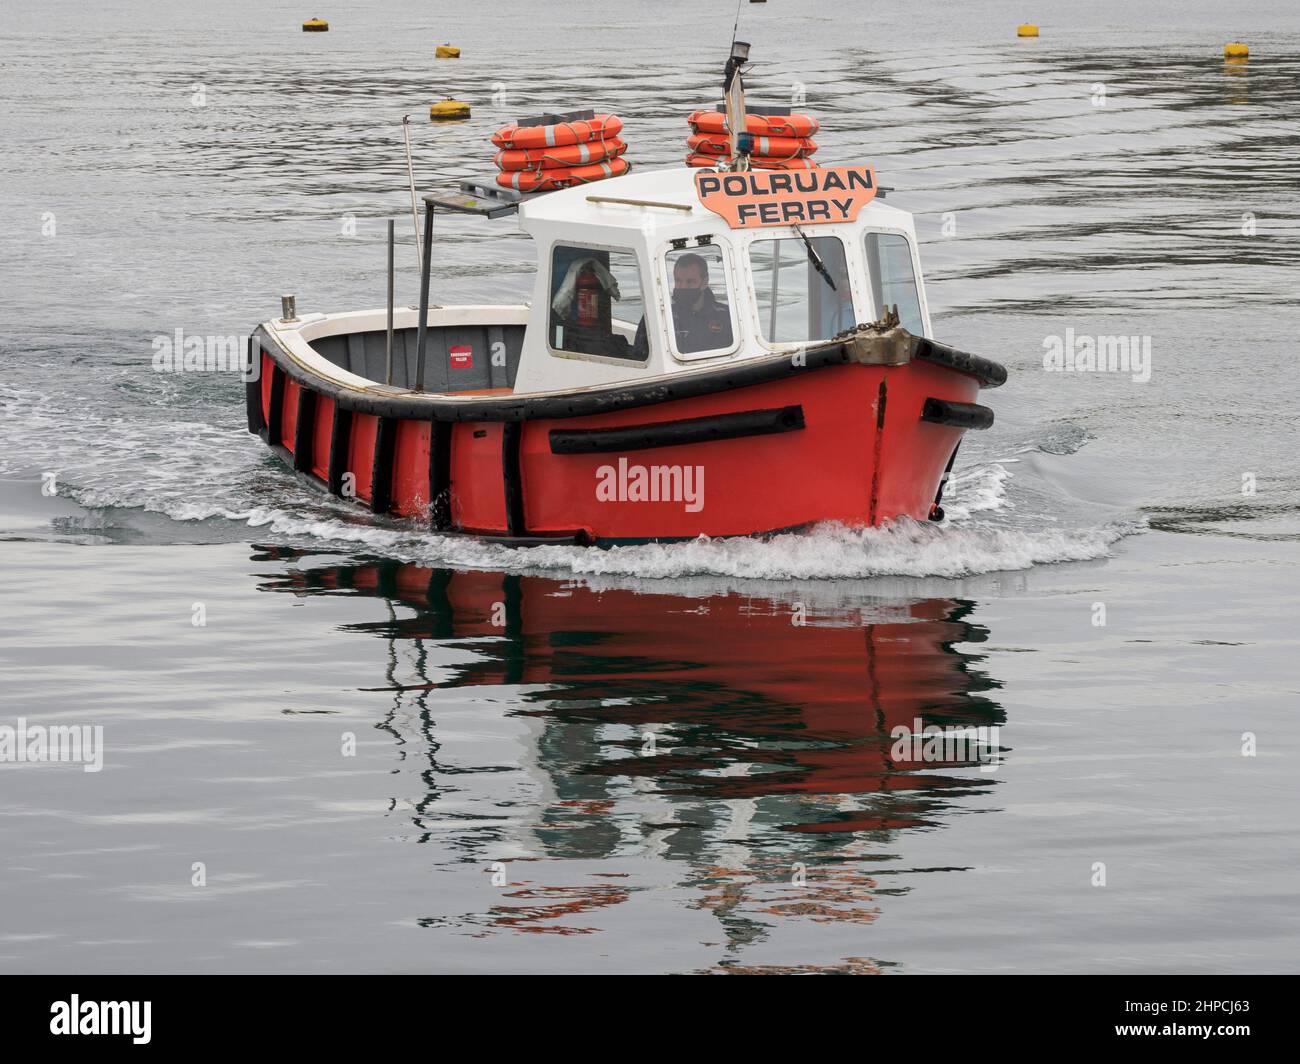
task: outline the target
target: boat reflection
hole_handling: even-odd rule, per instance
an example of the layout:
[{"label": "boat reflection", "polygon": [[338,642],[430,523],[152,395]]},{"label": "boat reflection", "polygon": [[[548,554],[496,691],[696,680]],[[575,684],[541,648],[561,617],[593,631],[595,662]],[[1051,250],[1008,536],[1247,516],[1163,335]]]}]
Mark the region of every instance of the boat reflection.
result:
[{"label": "boat reflection", "polygon": [[[418,756],[426,792],[412,805],[421,840],[454,838],[467,860],[590,862],[646,857],[676,864],[676,881],[694,892],[693,906],[713,911],[735,947],[759,934],[774,915],[866,924],[875,918],[878,865],[900,830],[936,825],[942,812],[995,785],[994,775],[961,758],[900,762],[891,732],[898,726],[992,727],[1004,721],[979,655],[962,648],[985,640],[987,631],[969,618],[975,604],[951,598],[837,600],[835,585],[795,585],[768,598],[728,592],[688,594],[528,575],[435,569],[383,560],[313,565],[310,554],[295,559],[261,586],[270,591],[374,596],[387,601],[389,618],[346,626],[384,638],[389,648],[385,685],[395,702],[383,723],[406,756]],[[473,775],[450,759],[436,719],[467,699],[481,699],[482,720],[505,715],[527,725],[524,770],[533,789],[528,801],[485,790],[476,816]],[[604,863],[585,883],[529,884],[474,921],[481,927],[565,933],[583,931],[556,921],[621,904],[636,889]],[[262,559],[287,557],[283,548],[262,548]],[[454,790],[452,824],[440,803]],[[852,957],[854,971],[872,962]]]}]

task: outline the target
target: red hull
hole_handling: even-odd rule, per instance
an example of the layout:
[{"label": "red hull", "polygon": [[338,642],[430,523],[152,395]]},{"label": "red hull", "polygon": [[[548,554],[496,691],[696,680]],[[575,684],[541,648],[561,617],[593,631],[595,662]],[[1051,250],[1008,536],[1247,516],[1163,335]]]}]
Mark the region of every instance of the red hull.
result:
[{"label": "red hull", "polygon": [[924,416],[935,400],[971,409],[981,383],[975,375],[917,359],[898,366],[836,364],[798,370],[772,380],[578,416],[444,421],[364,412],[294,379],[262,348],[260,384],[250,388],[250,423],[300,471],[337,494],[355,498],[375,511],[417,517],[433,512],[434,526],[446,531],[516,538],[563,538],[602,543],[758,534],[833,520],[860,527],[903,516],[923,520],[930,516],[943,475],[964,430],[960,424]]}]

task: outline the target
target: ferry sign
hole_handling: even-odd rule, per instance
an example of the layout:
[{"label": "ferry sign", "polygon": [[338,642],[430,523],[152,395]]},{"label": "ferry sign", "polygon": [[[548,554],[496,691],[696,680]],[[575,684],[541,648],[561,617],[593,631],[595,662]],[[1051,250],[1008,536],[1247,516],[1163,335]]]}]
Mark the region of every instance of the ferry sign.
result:
[{"label": "ferry sign", "polygon": [[877,188],[873,166],[865,165],[784,171],[772,170],[752,170],[741,172],[702,172],[695,175],[697,194],[703,206],[722,217],[733,230],[799,224],[818,224],[855,221],[860,209],[875,197]]}]

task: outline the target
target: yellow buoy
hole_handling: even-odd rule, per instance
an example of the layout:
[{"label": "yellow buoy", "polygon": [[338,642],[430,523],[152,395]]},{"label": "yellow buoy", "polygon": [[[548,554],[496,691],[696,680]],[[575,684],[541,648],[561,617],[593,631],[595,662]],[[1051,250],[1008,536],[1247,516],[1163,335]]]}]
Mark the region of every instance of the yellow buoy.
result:
[{"label": "yellow buoy", "polygon": [[1020,24],[1017,30],[1017,36],[1023,38],[1031,37],[1035,38],[1039,36],[1039,26],[1032,24]]},{"label": "yellow buoy", "polygon": [[459,48],[448,44],[436,46],[435,58],[459,58],[461,53]]},{"label": "yellow buoy", "polygon": [[1233,42],[1224,45],[1224,54],[1225,58],[1234,59],[1246,58],[1249,54],[1249,50],[1246,44],[1239,42]]},{"label": "yellow buoy", "polygon": [[325,20],[317,18],[313,18],[306,21],[301,25],[304,32],[327,32],[329,28],[329,23]]},{"label": "yellow buoy", "polygon": [[470,117],[470,107],[468,103],[448,98],[430,105],[430,119],[434,121],[466,119]]}]

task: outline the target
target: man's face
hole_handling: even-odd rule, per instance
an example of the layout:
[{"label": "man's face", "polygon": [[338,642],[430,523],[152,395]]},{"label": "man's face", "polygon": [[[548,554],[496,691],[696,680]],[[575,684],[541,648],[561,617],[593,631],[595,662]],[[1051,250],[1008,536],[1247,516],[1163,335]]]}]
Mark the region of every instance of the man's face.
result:
[{"label": "man's face", "polygon": [[705,280],[699,268],[692,264],[678,264],[674,269],[674,291],[696,292],[705,286]]}]

